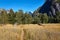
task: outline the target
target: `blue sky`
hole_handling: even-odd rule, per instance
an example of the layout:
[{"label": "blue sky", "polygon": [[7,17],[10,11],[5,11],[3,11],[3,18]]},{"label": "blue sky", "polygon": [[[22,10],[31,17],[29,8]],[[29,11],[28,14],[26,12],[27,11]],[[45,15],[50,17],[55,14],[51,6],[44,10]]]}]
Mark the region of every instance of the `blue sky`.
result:
[{"label": "blue sky", "polygon": [[38,8],[38,7],[42,6],[45,1],[46,0],[0,0],[0,8],[3,8],[7,10],[12,8],[15,12],[16,11],[20,9],[24,10],[26,12],[27,11],[31,11],[32,12]]}]

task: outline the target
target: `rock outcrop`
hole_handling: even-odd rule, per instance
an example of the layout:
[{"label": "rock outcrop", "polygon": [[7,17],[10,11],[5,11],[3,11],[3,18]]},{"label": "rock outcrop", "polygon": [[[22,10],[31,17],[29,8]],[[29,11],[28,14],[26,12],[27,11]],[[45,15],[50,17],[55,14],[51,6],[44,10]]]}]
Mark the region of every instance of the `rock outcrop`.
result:
[{"label": "rock outcrop", "polygon": [[43,6],[38,8],[34,13],[47,13],[47,15],[56,15],[56,11],[59,11],[60,13],[60,3],[57,2],[57,0],[46,0],[46,1],[43,5]]}]

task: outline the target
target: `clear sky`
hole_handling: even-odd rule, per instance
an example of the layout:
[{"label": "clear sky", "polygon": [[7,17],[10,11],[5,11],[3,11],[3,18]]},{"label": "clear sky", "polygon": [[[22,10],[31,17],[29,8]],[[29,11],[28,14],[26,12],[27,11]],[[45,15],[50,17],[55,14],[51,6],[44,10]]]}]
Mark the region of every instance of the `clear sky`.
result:
[{"label": "clear sky", "polygon": [[44,0],[0,0],[0,8],[3,8],[7,10],[7,9],[11,9],[11,8],[15,11],[19,10],[20,9],[24,10],[26,12],[27,11],[31,11],[32,12],[42,5],[44,5],[42,4],[46,1]]}]

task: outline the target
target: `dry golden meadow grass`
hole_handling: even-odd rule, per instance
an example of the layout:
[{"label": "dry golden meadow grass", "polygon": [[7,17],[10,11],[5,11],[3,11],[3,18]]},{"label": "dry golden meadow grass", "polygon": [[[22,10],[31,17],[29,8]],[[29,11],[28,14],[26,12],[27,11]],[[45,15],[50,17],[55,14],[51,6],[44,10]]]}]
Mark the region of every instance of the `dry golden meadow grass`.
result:
[{"label": "dry golden meadow grass", "polygon": [[44,24],[40,25],[34,24],[28,24],[22,25],[24,24],[16,25],[15,26],[10,24],[5,24],[7,25],[2,25],[4,26],[0,25],[0,40],[60,40],[60,24]]}]

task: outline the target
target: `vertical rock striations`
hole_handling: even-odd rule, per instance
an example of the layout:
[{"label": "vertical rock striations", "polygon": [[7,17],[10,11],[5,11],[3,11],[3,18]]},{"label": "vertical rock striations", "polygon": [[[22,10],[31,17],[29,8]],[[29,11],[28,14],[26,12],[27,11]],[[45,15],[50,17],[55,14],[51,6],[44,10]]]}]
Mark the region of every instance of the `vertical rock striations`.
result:
[{"label": "vertical rock striations", "polygon": [[56,11],[59,11],[60,13],[60,4],[56,1],[58,0],[46,0],[46,1],[43,6],[38,8],[34,13],[47,13],[47,15],[56,15]]}]

